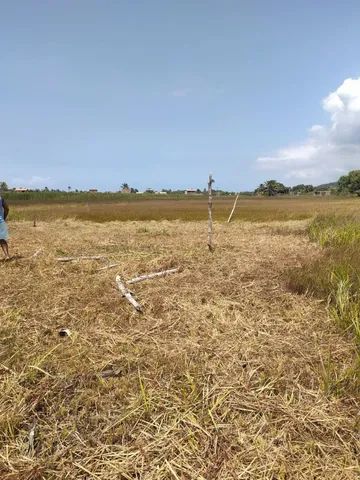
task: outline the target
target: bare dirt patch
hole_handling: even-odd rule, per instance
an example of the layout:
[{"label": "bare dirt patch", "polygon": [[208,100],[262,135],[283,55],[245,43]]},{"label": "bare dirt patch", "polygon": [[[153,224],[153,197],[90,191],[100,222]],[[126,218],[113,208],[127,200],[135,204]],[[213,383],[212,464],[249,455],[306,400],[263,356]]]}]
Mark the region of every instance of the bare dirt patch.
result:
[{"label": "bare dirt patch", "polygon": [[[3,288],[0,303],[0,376],[0,479],[207,479],[354,479],[359,477],[358,399],[332,395],[326,392],[323,386],[330,364],[344,370],[351,366],[354,347],[329,320],[323,303],[287,291],[283,275],[287,268],[300,264],[302,259],[317,255],[317,249],[298,233],[305,225],[301,222],[286,222],[286,235],[282,233],[283,224],[216,224],[215,253],[209,254],[206,245],[206,225],[202,222],[117,222],[101,224],[70,221],[41,223],[35,229],[28,222],[12,224],[12,242],[18,255],[29,257],[41,248],[40,255],[0,264],[0,280]],[[138,314],[120,295],[114,282],[117,272],[125,278],[172,267],[180,267],[180,272],[172,276],[140,283],[131,287],[144,308],[144,314]],[[98,271],[107,261],[56,262],[56,256],[107,255],[109,263],[121,263],[118,268]],[[29,448],[29,431],[35,426],[34,449]],[[71,336],[59,337],[59,328],[70,329]]]}]

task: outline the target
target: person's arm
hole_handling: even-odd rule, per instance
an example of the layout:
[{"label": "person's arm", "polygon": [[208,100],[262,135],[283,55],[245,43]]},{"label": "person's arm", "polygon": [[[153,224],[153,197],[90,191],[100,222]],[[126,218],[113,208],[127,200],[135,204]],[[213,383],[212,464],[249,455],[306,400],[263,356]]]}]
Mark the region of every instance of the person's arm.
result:
[{"label": "person's arm", "polygon": [[4,199],[2,199],[2,203],[4,211],[4,220],[6,220],[8,216],[9,212],[9,208],[8,205]]}]

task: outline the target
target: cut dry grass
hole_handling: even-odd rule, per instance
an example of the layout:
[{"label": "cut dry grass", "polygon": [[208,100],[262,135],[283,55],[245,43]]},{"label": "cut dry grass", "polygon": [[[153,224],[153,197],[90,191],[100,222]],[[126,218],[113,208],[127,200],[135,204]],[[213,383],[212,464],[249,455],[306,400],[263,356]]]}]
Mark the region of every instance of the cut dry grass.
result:
[{"label": "cut dry grass", "polygon": [[[355,397],[344,398],[333,395],[327,385],[332,365],[338,365],[337,374],[352,367],[353,344],[339,333],[328,319],[323,303],[288,292],[281,278],[285,270],[318,252],[298,231],[304,224],[288,221],[286,235],[280,234],[281,224],[215,224],[215,253],[206,251],[206,222],[136,222],[99,224],[69,221],[43,223],[34,229],[29,221],[12,224],[12,248],[26,258],[42,247],[39,256],[0,264],[0,281],[3,288],[0,303],[0,366],[1,380],[0,403],[0,476],[2,480],[29,479],[132,479],[146,480],[179,479],[354,479],[359,477],[358,405]],[[144,306],[144,314],[138,314],[118,293],[114,279],[117,272],[124,278],[178,266],[182,269],[177,275],[137,284],[131,288]],[[108,263],[121,263],[117,269],[99,270],[102,261],[60,263],[54,259],[59,256],[108,255]],[[35,424],[34,454],[28,451],[28,435]],[[58,337],[58,331],[63,326],[71,331],[71,337]]]}]

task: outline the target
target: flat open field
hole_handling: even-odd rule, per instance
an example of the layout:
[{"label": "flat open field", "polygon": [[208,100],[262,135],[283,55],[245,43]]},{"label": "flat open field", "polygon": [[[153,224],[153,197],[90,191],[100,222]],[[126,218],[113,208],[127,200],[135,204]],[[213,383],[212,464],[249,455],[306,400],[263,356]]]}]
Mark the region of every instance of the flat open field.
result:
[{"label": "flat open field", "polygon": [[[12,218],[30,220],[51,220],[59,218],[74,218],[99,222],[133,220],[175,220],[198,221],[207,219],[207,196],[194,197],[160,198],[148,197],[144,200],[135,195],[129,195],[114,201],[103,201],[97,200],[86,202],[75,202],[45,203],[18,201],[13,205]],[[311,196],[288,198],[240,197],[238,203],[234,219],[258,221],[288,220],[309,218],[318,213],[350,213],[357,212],[360,207],[360,198],[335,197],[323,198],[316,198]],[[229,216],[235,197],[214,197],[214,218],[222,222]]]},{"label": "flat open field", "polygon": [[[265,223],[215,223],[215,250],[211,255],[206,248],[206,221],[157,221],[96,223],[72,220],[40,222],[35,229],[29,221],[11,222],[12,252],[24,257],[0,264],[1,297],[0,302],[0,478],[4,480],[67,479],[130,480],[337,479],[358,479],[360,474],[358,398],[328,393],[329,376],[352,367],[355,345],[328,317],[325,302],[294,294],[287,289],[286,270],[318,256],[321,250],[303,235],[306,220]],[[115,274],[125,278],[173,267],[180,267],[180,273],[131,286],[145,312],[137,313],[116,289]],[[282,211],[281,215],[312,213],[316,200],[305,203],[254,200],[251,206],[260,220],[263,211]],[[65,255],[104,255],[107,259],[60,263],[55,257]],[[319,201],[316,208],[333,208],[336,201]],[[61,326],[71,330],[70,338],[57,335]],[[116,268],[99,270],[104,264],[120,263]],[[342,209],[348,200],[339,200]]]}]

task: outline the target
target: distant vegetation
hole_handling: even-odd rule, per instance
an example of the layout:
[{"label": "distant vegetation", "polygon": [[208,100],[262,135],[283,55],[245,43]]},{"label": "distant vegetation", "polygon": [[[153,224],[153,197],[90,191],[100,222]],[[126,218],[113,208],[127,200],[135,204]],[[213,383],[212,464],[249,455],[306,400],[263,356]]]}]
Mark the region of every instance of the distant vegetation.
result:
[{"label": "distant vegetation", "polygon": [[258,188],[256,189],[254,193],[259,195],[270,196],[274,196],[280,194],[287,194],[290,192],[290,188],[285,186],[285,185],[275,180],[269,180],[264,183],[260,184]]},{"label": "distant vegetation", "polygon": [[[147,198],[183,198],[185,193],[190,193],[185,197],[189,198],[200,197],[207,194],[207,189],[182,190],[162,189],[160,192],[148,187],[143,193],[125,182],[121,185],[119,192],[99,192],[95,189],[91,189],[86,191],[73,190],[70,186],[66,190],[43,188],[45,189],[21,189],[9,188],[7,182],[3,181],[0,184],[0,192],[5,192],[8,199],[12,201],[43,202],[86,202],[129,201]],[[249,195],[264,196],[268,197],[290,195],[307,195],[318,192],[324,191],[328,191],[333,194],[342,195],[355,195],[360,196],[360,170],[353,170],[347,175],[343,176],[336,182],[326,183],[315,186],[310,184],[300,184],[289,187],[273,178],[262,183],[253,191],[238,192],[243,196]],[[235,195],[237,192],[230,191],[219,189],[214,189],[213,194],[219,196],[228,196]]]},{"label": "distant vegetation", "polygon": [[[120,202],[139,201],[149,199],[157,199],[161,200],[172,199],[201,199],[207,192],[206,188],[202,191],[199,189],[195,190],[194,194],[185,195],[185,190],[179,190],[163,189],[160,191],[156,191],[148,187],[144,192],[139,192],[137,188],[129,187],[127,183],[122,184],[120,191],[114,192],[100,192],[95,189],[85,191],[73,190],[69,186],[67,190],[43,188],[45,189],[10,189],[5,182],[0,182],[0,193],[5,194],[7,199],[12,202],[48,203],[101,202]],[[213,189],[213,195],[218,196],[228,196],[235,195],[235,192]]]},{"label": "distant vegetation", "polygon": [[308,194],[314,192],[329,191],[334,194],[346,195],[353,194],[360,196],[360,170],[349,171],[349,174],[341,177],[335,182],[326,183],[315,186],[308,184],[301,184],[290,187],[284,185],[276,180],[268,180],[258,186],[254,193],[257,195],[272,196],[288,194]]},{"label": "distant vegetation", "polygon": [[341,177],[338,182],[338,191],[342,192],[343,193],[351,193],[356,194],[360,197],[360,170],[356,170],[349,172],[349,174]]}]

